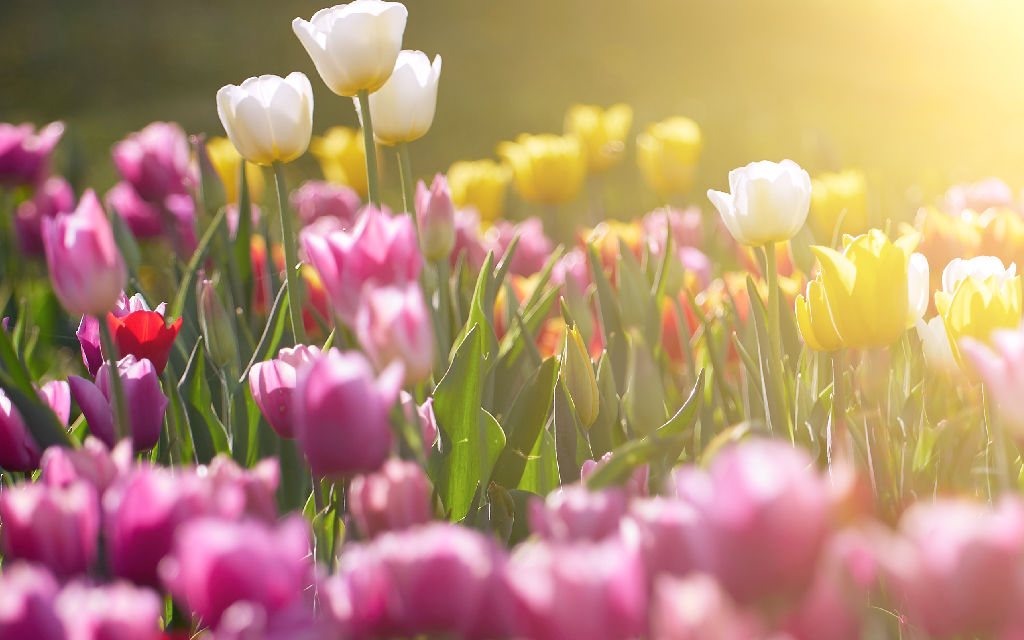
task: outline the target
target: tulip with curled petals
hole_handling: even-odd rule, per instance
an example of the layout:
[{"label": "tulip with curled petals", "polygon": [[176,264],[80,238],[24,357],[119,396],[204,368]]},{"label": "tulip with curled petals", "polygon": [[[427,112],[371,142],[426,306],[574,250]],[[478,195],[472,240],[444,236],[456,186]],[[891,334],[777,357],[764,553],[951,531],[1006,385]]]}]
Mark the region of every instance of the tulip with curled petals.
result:
[{"label": "tulip with curled petals", "polygon": [[361,535],[366,538],[372,538],[383,532],[404,529],[430,521],[432,513],[430,501],[432,488],[428,478],[416,463],[392,458],[388,460],[378,472],[357,476],[351,481],[348,497],[350,511]]},{"label": "tulip with curled petals", "polygon": [[593,173],[601,173],[613,166],[621,159],[625,146],[625,141],[633,120],[633,109],[627,104],[617,104],[605,109],[597,106],[577,104],[570,107],[566,114],[564,126],[565,133],[578,136],[586,149],[588,160],[588,172]]},{"label": "tulip with curled petals", "polygon": [[36,131],[33,125],[26,123],[19,125],[0,123],[0,186],[15,187],[26,185],[38,184],[48,172],[51,154],[64,133],[64,122],[56,121]]},{"label": "tulip with curled petals", "polygon": [[377,143],[389,146],[418,139],[427,133],[433,121],[436,106],[438,83],[441,70],[441,58],[438,54],[432,62],[422,51],[404,50],[399,53],[393,72],[383,86],[375,92],[370,94],[369,101],[374,137]]},{"label": "tulip with curled petals", "polygon": [[489,225],[504,215],[507,187],[512,178],[512,171],[508,165],[488,159],[474,161],[459,161],[452,164],[446,175],[451,189],[453,202],[458,209],[475,208],[479,219]]},{"label": "tulip with curled petals", "polygon": [[707,195],[721,215],[729,231],[736,240],[744,245],[755,246],[786,241],[795,235],[804,224],[808,214],[811,200],[811,182],[808,174],[793,161],[783,160],[780,164],[768,161],[755,162],[729,172],[730,193],[709,190]]},{"label": "tulip with curled petals", "polygon": [[226,85],[217,92],[218,114],[230,140],[245,160],[258,165],[270,166],[275,162],[289,162],[304,154],[310,143],[314,102],[311,86],[306,76],[300,72],[293,72],[285,78],[269,75],[248,78],[240,86]]},{"label": "tulip with curled petals", "polygon": [[65,631],[62,623],[54,611],[54,602],[60,589],[57,581],[47,569],[39,565],[26,562],[13,562],[4,566],[4,570],[0,578],[0,638],[10,639],[29,638],[36,640],[65,640]]},{"label": "tulip with curled petals", "polygon": [[288,439],[295,437],[293,422],[293,397],[295,389],[297,370],[320,357],[322,351],[316,346],[298,345],[292,348],[281,348],[277,358],[254,364],[249,373],[249,384],[253,398],[264,417],[279,436]]},{"label": "tulip with curled petals", "polygon": [[498,145],[497,152],[512,167],[516,190],[523,199],[532,204],[556,205],[571,202],[577,198],[587,173],[587,156],[582,144],[576,136],[559,136],[551,134],[522,134],[513,142],[503,142]]},{"label": "tulip with curled petals", "polygon": [[402,286],[388,286],[378,287],[371,280],[364,287],[355,322],[355,333],[364,352],[378,370],[382,370],[394,362],[401,362],[404,366],[406,384],[421,383],[430,377],[435,354],[434,335],[429,312],[418,282],[410,282]]},{"label": "tulip with curled petals", "polygon": [[649,125],[636,139],[637,161],[643,177],[649,186],[663,196],[689,191],[692,184],[694,170],[703,150],[703,137],[699,127],[693,120],[675,115],[661,122]]},{"label": "tulip with curled petals", "polygon": [[61,176],[52,176],[36,187],[33,197],[18,205],[14,221],[20,251],[30,255],[42,255],[44,251],[42,236],[42,220],[53,217],[60,213],[69,213],[75,210],[75,196],[70,184]]}]

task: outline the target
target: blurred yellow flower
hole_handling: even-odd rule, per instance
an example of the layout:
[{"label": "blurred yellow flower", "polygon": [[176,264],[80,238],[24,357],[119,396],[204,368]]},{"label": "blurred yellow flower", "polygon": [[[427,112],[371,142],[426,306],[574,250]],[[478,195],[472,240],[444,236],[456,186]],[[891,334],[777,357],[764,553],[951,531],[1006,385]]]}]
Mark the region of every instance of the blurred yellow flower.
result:
[{"label": "blurred yellow flower", "polygon": [[843,218],[840,233],[854,235],[866,233],[868,228],[866,197],[866,178],[860,169],[850,169],[839,173],[825,173],[812,180],[811,207],[811,218],[818,240],[824,243],[830,243],[841,214]]},{"label": "blurred yellow flower", "polygon": [[567,203],[576,199],[583,184],[587,168],[587,156],[579,138],[575,136],[560,136],[552,134],[531,135],[522,133],[515,142],[501,142],[496,152],[512,166],[516,187],[520,196],[529,203],[554,205]]},{"label": "blurred yellow flower", "polygon": [[703,147],[703,141],[700,128],[694,121],[684,117],[675,116],[658,123],[649,125],[637,138],[637,161],[645,180],[651,188],[664,196],[689,190],[692,183],[694,168],[700,157]]},{"label": "blurred yellow flower", "polygon": [[842,254],[823,246],[811,246],[821,266],[820,277],[836,332],[846,347],[862,349],[885,347],[899,339],[906,327],[908,310],[908,272],[910,257],[921,237],[916,233],[905,236],[892,243],[881,230],[872,229],[868,233],[854,238],[847,235],[844,239],[845,250]]},{"label": "blurred yellow flower", "polygon": [[367,181],[365,148],[362,131],[348,127],[336,126],[328,130],[323,137],[314,137],[310,144],[310,150],[320,163],[326,181],[351,187],[365,199],[367,195]]},{"label": "blurred yellow flower", "polygon": [[[243,159],[227,137],[211,137],[206,144],[206,148],[208,155],[224,186],[227,204],[237,203],[239,196],[239,164]],[[246,167],[246,177],[251,202],[260,203],[266,186],[262,170],[259,166],[247,162]]]},{"label": "blurred yellow flower", "polygon": [[511,170],[506,166],[489,159],[474,161],[457,161],[448,169],[447,178],[453,201],[457,208],[472,206],[478,210],[482,222],[487,226],[502,216],[504,211],[507,185],[511,179]]},{"label": "blurred yellow flower", "polygon": [[988,343],[993,330],[1001,328],[1017,328],[1022,318],[1022,283],[1019,275],[1009,276],[994,274],[983,280],[968,275],[957,285],[954,294],[941,291],[935,293],[935,305],[943,320],[954,356],[963,367],[958,345],[959,340],[966,336]]},{"label": "blurred yellow flower", "polygon": [[796,299],[795,310],[801,336],[808,347],[816,351],[831,352],[840,350],[844,345],[832,321],[824,286],[819,272],[818,276],[807,285],[806,296],[798,295]]},{"label": "blurred yellow flower", "polygon": [[604,172],[619,161],[625,148],[625,140],[632,124],[633,110],[628,104],[617,104],[605,110],[597,106],[576,104],[570,107],[566,115],[564,128],[566,135],[577,135],[586,149],[588,160],[588,172],[593,173]]}]

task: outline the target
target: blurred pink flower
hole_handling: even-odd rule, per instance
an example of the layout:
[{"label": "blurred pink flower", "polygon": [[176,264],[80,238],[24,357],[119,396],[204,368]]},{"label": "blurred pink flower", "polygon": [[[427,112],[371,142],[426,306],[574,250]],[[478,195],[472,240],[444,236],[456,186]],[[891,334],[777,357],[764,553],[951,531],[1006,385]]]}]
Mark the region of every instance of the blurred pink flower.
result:
[{"label": "blurred pink flower", "polygon": [[683,577],[695,569],[697,560],[693,555],[698,551],[693,539],[699,532],[700,518],[696,510],[683,501],[671,498],[655,497],[654,498],[633,500],[629,508],[629,515],[640,531],[641,547],[648,583],[653,583],[659,574],[665,573]]},{"label": "blurred pink flower", "polygon": [[417,183],[415,198],[416,217],[420,236],[421,247],[427,259],[433,261],[449,259],[456,242],[456,236],[452,196],[446,177],[442,174],[436,174],[429,189],[422,180]]},{"label": "blurred pink flower", "polygon": [[121,177],[129,182],[139,196],[150,203],[161,203],[171,194],[187,194],[191,181],[191,147],[183,129],[175,123],[153,122],[138,132],[133,133],[112,147],[113,163]]},{"label": "blurred pink flower", "polygon": [[666,225],[670,225],[675,248],[686,247],[698,248],[704,245],[703,215],[699,207],[692,205],[683,210],[670,207],[655,209],[643,217],[642,226],[644,237],[653,254],[659,257],[662,253],[666,237]]},{"label": "blurred pink flower", "polygon": [[968,209],[980,214],[990,208],[1002,206],[1017,210],[1021,207],[1015,200],[1013,192],[1003,180],[997,177],[986,177],[971,184],[963,183],[950,187],[945,194],[943,209],[955,216]]},{"label": "blurred pink flower", "polygon": [[35,188],[32,198],[23,202],[18,206],[14,222],[19,245],[22,252],[31,255],[43,255],[44,251],[42,235],[42,219],[54,218],[60,213],[69,213],[75,210],[75,196],[70,184],[61,176],[51,176]]},{"label": "blurred pink flower", "polygon": [[395,362],[404,364],[405,384],[415,384],[427,380],[431,374],[435,356],[434,335],[429,312],[419,285],[416,281],[396,286],[378,286],[372,281],[368,281],[364,286],[354,326],[355,333],[363,351],[379,371]]},{"label": "blurred pink flower", "polygon": [[706,574],[694,573],[683,579],[665,576],[658,579],[655,585],[652,605],[651,640],[757,640],[764,637],[762,625],[755,615],[740,610],[713,577]]},{"label": "blurred pink flower", "polygon": [[162,638],[161,619],[165,612],[163,600],[150,589],[136,587],[126,582],[119,582],[98,586],[91,586],[82,582],[73,582],[64,588],[55,600],[55,610],[63,622],[68,640],[158,640]]},{"label": "blurred pink flower", "polygon": [[298,369],[312,362],[321,356],[321,350],[315,346],[298,345],[292,348],[284,348],[280,350],[277,358],[257,363],[250,369],[249,378],[250,389],[254,400],[266,420],[280,437],[288,439],[295,437],[293,419],[293,401]]},{"label": "blurred pink flower", "polygon": [[211,485],[215,511],[222,517],[230,519],[255,518],[273,524],[278,519],[277,492],[280,482],[280,468],[276,458],[265,458],[250,468],[243,468],[226,454],[219,454],[208,464],[207,477]]},{"label": "blurred pink flower", "polygon": [[538,217],[531,217],[515,225],[507,220],[498,220],[485,235],[485,245],[494,250],[496,264],[501,261],[515,236],[519,234],[519,241],[509,269],[512,274],[528,277],[541,271],[554,249],[554,242],[544,234],[543,222]]},{"label": "blurred pink flower", "polygon": [[428,397],[422,405],[417,405],[412,395],[403,390],[399,392],[399,397],[406,420],[419,425],[425,453],[428,458],[439,435],[438,428],[433,410],[433,397]]},{"label": "blurred pink flower", "polygon": [[454,224],[456,237],[454,246],[449,258],[450,264],[454,269],[459,257],[465,250],[465,261],[472,272],[479,271],[490,248],[485,242],[480,223],[480,216],[475,207],[470,206],[454,211]]},{"label": "blurred pink flower", "polygon": [[97,437],[87,436],[83,442],[82,447],[77,449],[51,446],[44,452],[39,465],[41,470],[40,481],[50,486],[67,486],[79,479],[87,481],[96,488],[98,494],[101,498],[107,489],[117,478],[126,473],[130,461],[131,451],[124,447],[113,454]]},{"label": "blurred pink flower", "polygon": [[0,186],[16,187],[24,185],[38,184],[49,171],[49,162],[51,153],[63,135],[64,123],[57,121],[45,126],[36,133],[33,125],[27,123],[19,125],[0,123]]},{"label": "blurred pink flower", "polygon": [[415,463],[392,458],[386,461],[379,471],[366,475],[358,475],[352,479],[348,495],[349,510],[363,538],[372,538],[383,532],[403,529],[428,522],[431,518],[430,502],[432,487],[422,469]]},{"label": "blurred pink flower", "polygon": [[963,337],[959,343],[959,348],[984,382],[986,392],[990,394],[998,406],[997,419],[1002,420],[1017,440],[1024,438],[1024,330],[1019,329],[999,329],[992,332],[991,341],[994,349],[971,337]]},{"label": "blurred pink flower", "polygon": [[59,585],[52,575],[42,566],[24,562],[13,562],[9,564],[5,562],[4,570],[0,578],[0,638],[9,639],[56,640],[65,640],[65,633],[62,623],[54,611],[54,602],[58,593]]},{"label": "blurred pink flower", "polygon": [[627,502],[624,491],[616,487],[593,492],[580,485],[574,484],[562,487],[551,492],[545,500],[535,498],[530,501],[528,509],[528,518],[531,531],[546,540],[564,542],[588,540],[597,541],[618,534],[620,519],[626,514]]},{"label": "blurred pink flower", "polygon": [[340,229],[350,229],[354,227],[362,205],[361,199],[355,190],[347,186],[321,181],[311,180],[303,183],[300,188],[291,192],[289,199],[291,206],[298,214],[304,226],[311,224],[317,220],[326,217],[332,218],[340,222]]}]

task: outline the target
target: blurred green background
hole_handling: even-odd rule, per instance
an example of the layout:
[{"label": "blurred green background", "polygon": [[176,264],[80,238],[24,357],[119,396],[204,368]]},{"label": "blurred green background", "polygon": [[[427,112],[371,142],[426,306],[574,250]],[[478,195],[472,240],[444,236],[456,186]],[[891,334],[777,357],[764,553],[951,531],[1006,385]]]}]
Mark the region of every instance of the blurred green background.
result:
[{"label": "blurred green background", "polygon": [[[441,54],[444,61],[436,120],[427,136],[411,145],[415,173],[424,177],[462,158],[492,157],[495,144],[523,132],[561,132],[564,110],[575,101],[605,105],[623,101],[635,107],[633,139],[646,123],[677,114],[692,117],[704,130],[706,146],[691,199],[709,209],[704,190],[726,187],[728,170],[754,160],[792,158],[814,173],[856,165],[867,170],[875,209],[885,217],[908,219],[920,203],[930,201],[952,183],[998,174],[1017,192],[1024,183],[1024,85],[1019,68],[1024,56],[1024,4],[1018,0],[594,0],[410,0],[405,47]],[[352,102],[329,93],[290,28],[294,16],[309,17],[324,5],[321,0],[0,0],[0,121],[44,123],[61,118],[70,126],[60,154],[86,161],[82,182],[103,191],[115,182],[108,151],[116,140],[154,120],[174,120],[190,131],[223,135],[213,99],[218,88],[253,75],[301,70],[311,77],[315,94],[314,134],[337,124],[356,124]],[[642,214],[657,202],[639,178],[631,144],[624,162],[611,171],[606,182],[612,215],[625,218]],[[384,179],[391,201],[399,202],[396,163],[389,153]],[[320,175],[309,155],[289,168],[293,180]],[[518,203],[512,213],[524,216],[529,207]]]}]

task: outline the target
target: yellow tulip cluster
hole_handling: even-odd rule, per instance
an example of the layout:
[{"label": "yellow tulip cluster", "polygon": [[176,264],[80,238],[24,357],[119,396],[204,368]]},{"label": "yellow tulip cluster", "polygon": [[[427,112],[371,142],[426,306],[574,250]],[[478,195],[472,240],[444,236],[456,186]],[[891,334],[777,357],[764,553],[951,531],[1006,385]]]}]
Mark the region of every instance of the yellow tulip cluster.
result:
[{"label": "yellow tulip cluster", "polygon": [[625,141],[632,123],[633,111],[629,105],[617,104],[605,110],[593,105],[573,105],[566,114],[565,133],[577,137],[585,147],[588,160],[588,172],[599,173],[606,171],[620,160],[625,148]]},{"label": "yellow tulip cluster", "polygon": [[314,137],[310,144],[310,150],[317,159],[327,181],[351,187],[365,199],[368,190],[365,147],[362,132],[352,128],[337,126],[328,130],[323,137]]},{"label": "yellow tulip cluster", "polygon": [[573,135],[559,136],[552,134],[531,135],[522,133],[515,142],[503,142],[498,145],[497,152],[512,168],[517,191],[524,200],[533,204],[565,204],[576,198],[583,184],[587,170],[587,156],[585,148],[579,138]]},{"label": "yellow tulip cluster", "polygon": [[663,196],[688,191],[692,184],[694,170],[703,149],[703,140],[700,128],[694,121],[684,117],[671,117],[661,122],[650,125],[637,137],[637,160],[646,182],[656,191]]}]

